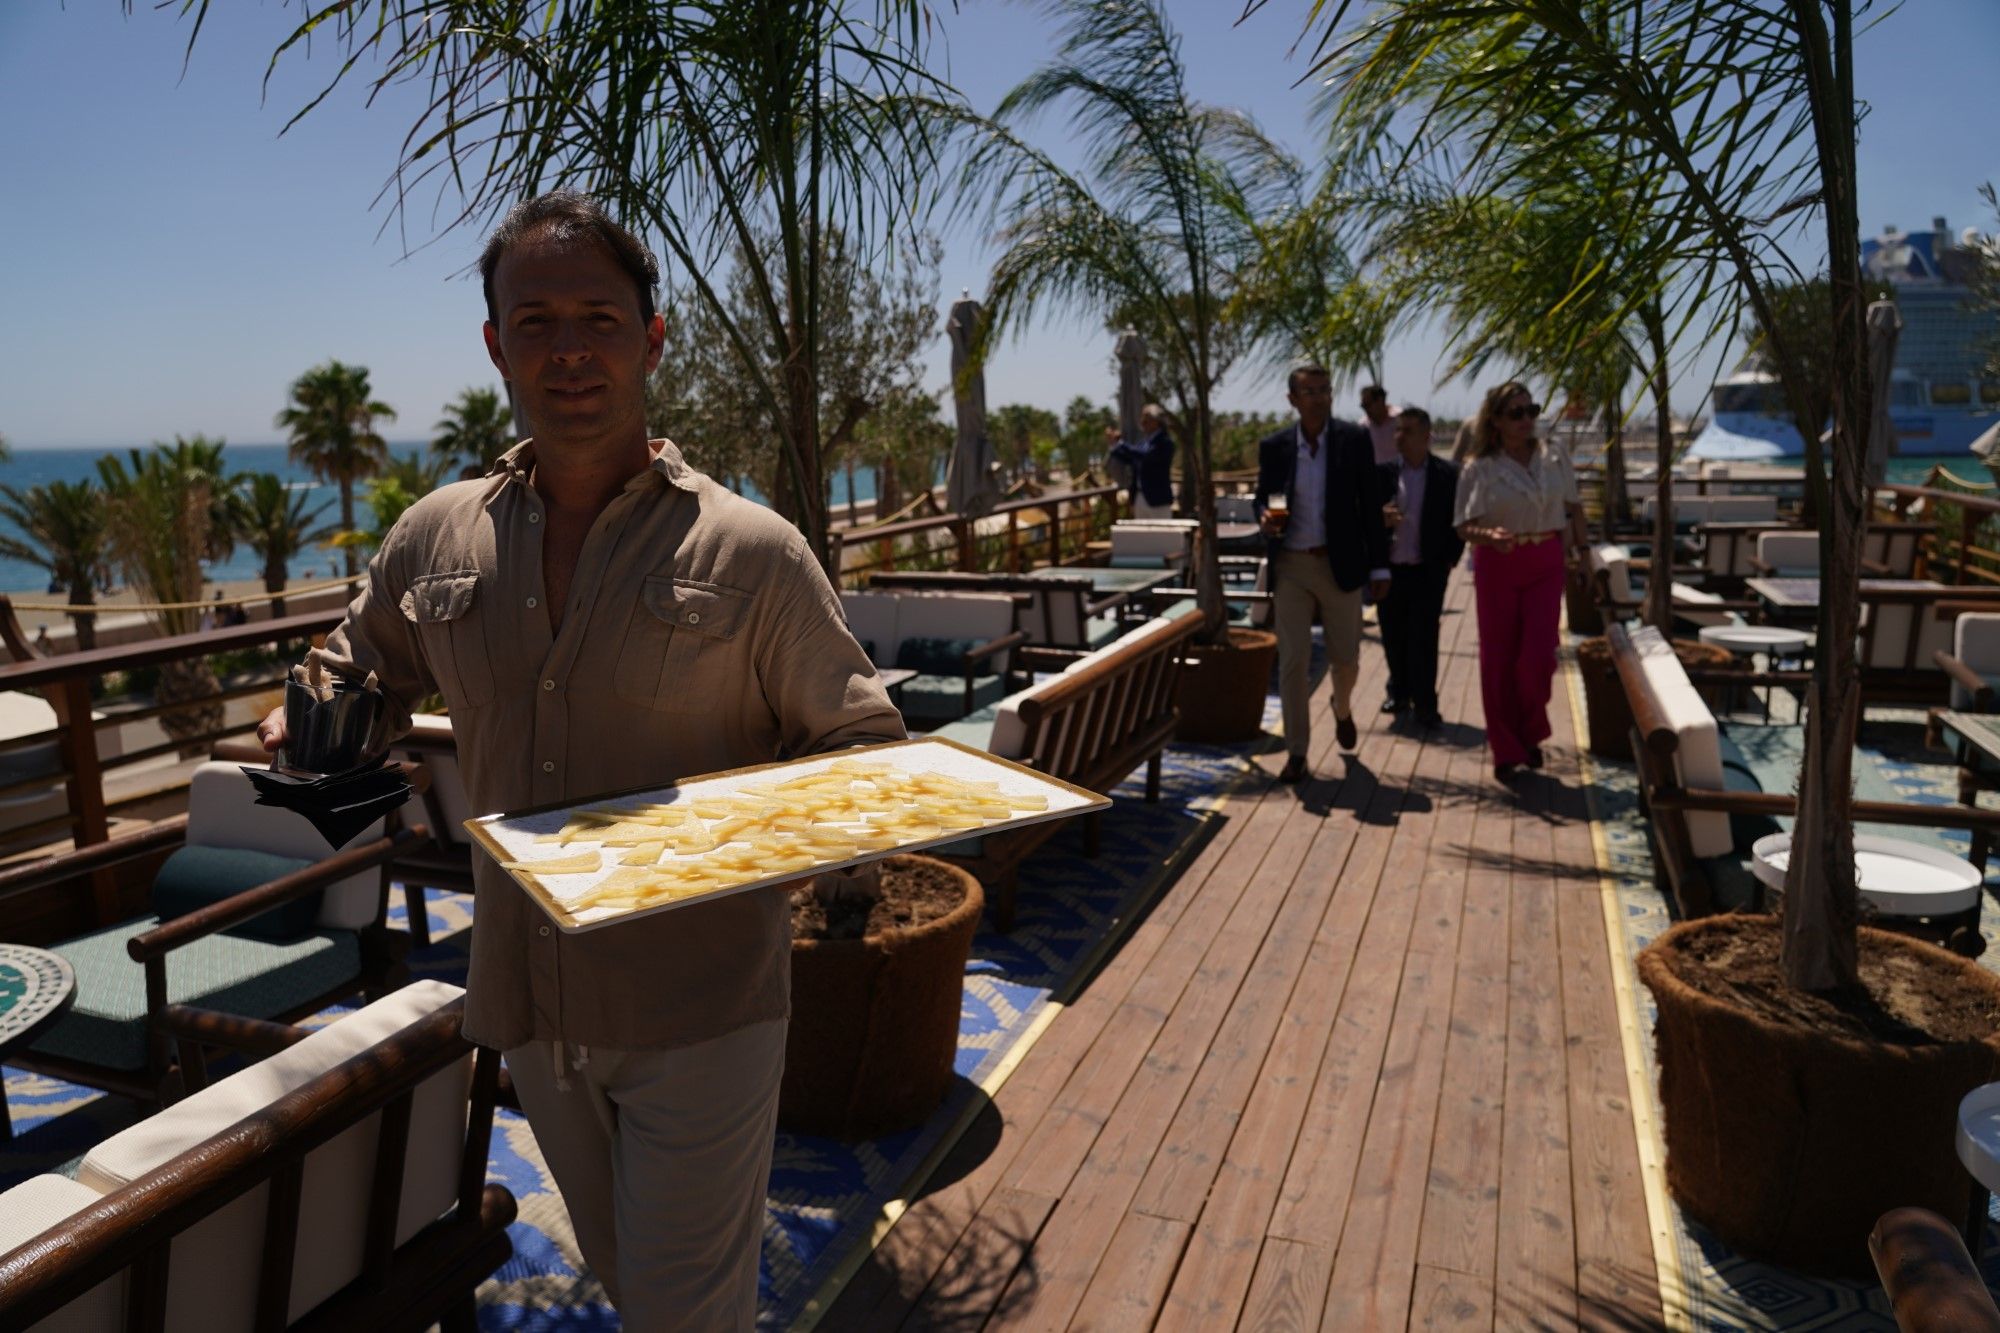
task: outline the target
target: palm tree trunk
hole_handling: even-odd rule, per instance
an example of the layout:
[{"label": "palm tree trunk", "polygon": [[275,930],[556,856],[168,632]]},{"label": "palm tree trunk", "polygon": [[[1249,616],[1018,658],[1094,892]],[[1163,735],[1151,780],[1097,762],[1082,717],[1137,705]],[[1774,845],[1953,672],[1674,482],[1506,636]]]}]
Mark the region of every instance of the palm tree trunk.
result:
[{"label": "palm tree trunk", "polygon": [[[1871,388],[1867,367],[1864,291],[1861,286],[1849,0],[1834,0],[1830,35],[1821,7],[1825,0],[1792,0],[1813,110],[1826,217],[1834,330],[1832,484],[1819,483],[1827,502],[1820,512],[1821,595],[1814,673],[1807,697],[1806,746],[1784,903],[1780,960],[1788,983],[1805,990],[1824,991],[1857,984],[1857,902],[1851,810],[1853,755],[1861,713],[1856,646],[1859,623],[1859,551],[1866,518],[1866,490],[1863,478]],[[1819,481],[1809,462],[1808,491]]]},{"label": "palm tree trunk", "polygon": [[1606,476],[1604,524],[1604,536],[1608,542],[1619,525],[1626,521],[1630,507],[1627,471],[1622,432],[1623,426],[1624,406],[1616,394],[1609,396],[1605,404],[1606,454]]},{"label": "palm tree trunk", "polygon": [[286,560],[274,554],[267,557],[264,573],[264,584],[266,591],[272,595],[270,603],[272,619],[279,619],[285,616],[285,600],[282,595],[286,587],[288,572]]},{"label": "palm tree trunk", "polygon": [[[95,614],[79,614],[72,617],[77,651],[89,651],[95,648]],[[68,603],[73,606],[83,606],[94,605],[94,592],[87,577],[73,581],[68,591]]]},{"label": "palm tree trunk", "polygon": [[847,516],[850,527],[858,524],[858,507],[856,489],[856,479],[857,473],[855,457],[850,449],[845,461],[845,476],[847,488]]},{"label": "palm tree trunk", "polygon": [[1208,385],[1198,379],[1195,388],[1194,448],[1187,455],[1188,479],[1194,490],[1195,509],[1199,527],[1197,543],[1195,588],[1198,607],[1207,627],[1204,637],[1213,643],[1225,640],[1228,633],[1228,615],[1223,593],[1219,559],[1215,499],[1209,466],[1212,444]]},{"label": "palm tree trunk", "polygon": [[1664,315],[1656,303],[1642,311],[1653,356],[1650,380],[1656,404],[1657,505],[1644,619],[1666,637],[1671,638],[1674,531],[1673,508],[1673,437],[1669,396],[1669,373]]},{"label": "palm tree trunk", "polygon": [[[339,480],[339,489],[343,532],[351,532],[355,530],[353,478],[343,475]],[[348,545],[342,548],[345,573],[348,578],[356,577],[358,570],[355,547]]]}]

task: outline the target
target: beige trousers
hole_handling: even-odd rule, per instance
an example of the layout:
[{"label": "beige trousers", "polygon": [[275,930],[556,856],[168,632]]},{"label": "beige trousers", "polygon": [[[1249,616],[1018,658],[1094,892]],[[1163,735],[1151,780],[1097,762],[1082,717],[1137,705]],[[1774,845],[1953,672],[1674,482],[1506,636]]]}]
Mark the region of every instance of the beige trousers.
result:
[{"label": "beige trousers", "polygon": [[757,1313],[759,1260],[787,1025],[778,1019],[684,1048],[622,1051],[576,1047],[565,1053],[567,1090],[558,1089],[554,1047],[542,1041],[505,1052],[514,1086],[571,1218],[581,1253],[632,1333],[696,1330],[737,1333],[754,1329]]},{"label": "beige trousers", "polygon": [[1316,615],[1324,625],[1336,718],[1351,717],[1351,696],[1358,676],[1362,621],[1362,590],[1344,591],[1338,586],[1325,556],[1281,549],[1274,572],[1274,624],[1279,641],[1280,695],[1288,754],[1304,757],[1309,753],[1310,731],[1309,677],[1311,656],[1311,630]]}]

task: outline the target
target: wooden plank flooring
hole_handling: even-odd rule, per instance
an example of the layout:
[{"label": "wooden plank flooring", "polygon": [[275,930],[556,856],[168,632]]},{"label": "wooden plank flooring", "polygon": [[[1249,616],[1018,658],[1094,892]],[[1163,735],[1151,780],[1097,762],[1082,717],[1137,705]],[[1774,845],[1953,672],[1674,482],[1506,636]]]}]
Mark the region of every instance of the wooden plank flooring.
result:
[{"label": "wooden plank flooring", "polygon": [[1356,699],[1360,751],[1338,753],[1326,687],[1315,696],[1312,782],[1297,788],[1265,782],[1231,801],[1219,831],[1045,1033],[832,1306],[822,1329],[937,1329],[1646,1329],[1662,1324],[1601,909],[1565,685],[1558,679],[1549,768],[1510,791],[1494,782],[1482,741],[1470,577],[1462,570],[1451,589],[1440,651],[1445,732],[1426,738],[1381,726],[1382,659],[1371,635]]}]

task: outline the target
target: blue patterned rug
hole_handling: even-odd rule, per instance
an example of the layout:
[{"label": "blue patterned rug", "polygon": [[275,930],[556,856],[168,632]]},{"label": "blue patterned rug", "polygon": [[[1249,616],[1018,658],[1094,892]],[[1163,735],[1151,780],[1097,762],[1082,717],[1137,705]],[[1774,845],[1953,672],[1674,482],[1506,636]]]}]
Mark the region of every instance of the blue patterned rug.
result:
[{"label": "blue patterned rug", "polygon": [[[1826,1330],[1842,1333],[1897,1329],[1887,1299],[1878,1284],[1817,1278],[1741,1257],[1669,1201],[1673,1252],[1680,1273],[1677,1293],[1670,1274],[1662,1273],[1662,1295],[1676,1327],[1719,1333],[1753,1329]],[[1631,960],[1674,922],[1669,902],[1655,887],[1645,821],[1639,811],[1636,769],[1632,765],[1583,754],[1585,785],[1608,864],[1601,867],[1613,882],[1627,960]],[[1926,804],[1956,804],[1956,770],[1943,751],[1923,747],[1923,715],[1920,711],[1870,708],[1857,753],[1857,785],[1865,795]],[[1653,1031],[1655,1008],[1649,991],[1635,983],[1631,989],[1648,1074],[1657,1070]],[[1901,827],[1880,830],[1965,855],[1967,833]],[[1999,864],[1990,871],[1981,927],[1990,943],[2000,938],[2000,919],[1991,893],[2000,876]],[[2000,1250],[1994,1246],[1991,1223],[1981,1271],[1989,1287],[2000,1287]],[[1781,693],[1773,702],[1773,722],[1786,723],[1796,717],[1795,701]],[[1656,1084],[1650,1076],[1645,1084],[1653,1096],[1651,1124],[1660,1123]],[[1990,968],[2000,964],[2000,949],[1989,947],[1981,961]],[[1583,710],[1580,687],[1571,693],[1580,718]]]},{"label": "blue patterned rug", "polygon": [[[1137,780],[1120,785],[1102,822],[1100,854],[1088,860],[1075,825],[1054,837],[1022,868],[1017,926],[1011,936],[982,932],[975,940],[966,978],[956,1070],[960,1078],[946,1105],[920,1130],[859,1144],[780,1134],[775,1151],[763,1250],[761,1327],[776,1329],[809,1325],[894,1214],[1004,1078],[1050,1015],[1203,841],[1220,799],[1249,769],[1241,753],[1188,746],[1166,752],[1161,801],[1149,805]],[[617,1317],[579,1260],[566,1213],[524,1118],[502,1111],[494,1137],[489,1175],[516,1195],[521,1216],[511,1231],[516,1254],[480,1291],[480,1325],[484,1329],[617,1328]],[[38,1173],[63,1169],[134,1117],[129,1102],[10,1068],[4,1085],[18,1136],[0,1160],[0,1189]],[[413,973],[463,983],[472,907],[469,895],[431,894],[428,903],[434,945],[411,958]],[[404,925],[400,893],[391,924]],[[331,1010],[310,1022],[332,1021]]]}]

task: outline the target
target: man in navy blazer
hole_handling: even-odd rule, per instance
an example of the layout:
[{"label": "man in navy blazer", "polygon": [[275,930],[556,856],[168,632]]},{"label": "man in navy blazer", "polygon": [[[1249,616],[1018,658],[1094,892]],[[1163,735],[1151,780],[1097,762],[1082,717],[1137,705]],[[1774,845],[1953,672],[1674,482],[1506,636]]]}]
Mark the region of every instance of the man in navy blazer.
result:
[{"label": "man in navy blazer", "polygon": [[1458,470],[1454,464],[1431,453],[1431,419],[1423,409],[1405,407],[1397,418],[1398,461],[1379,465],[1379,484],[1389,498],[1383,514],[1390,533],[1391,590],[1380,606],[1380,623],[1389,679],[1383,712],[1413,710],[1417,721],[1427,728],[1441,724],[1436,689],[1439,632],[1446,586],[1465,546],[1454,525]]},{"label": "man in navy blazer", "polygon": [[[1358,669],[1364,586],[1379,603],[1389,590],[1388,533],[1383,521],[1384,496],[1375,470],[1371,437],[1360,425],[1331,419],[1331,378],[1322,366],[1295,368],[1288,380],[1288,398],[1299,420],[1261,441],[1255,504],[1268,545],[1279,647],[1280,688],[1288,757],[1280,779],[1294,783],[1306,777],[1309,747],[1311,627],[1316,614],[1325,626],[1338,744],[1351,752],[1359,742],[1351,704]],[[1273,512],[1272,499],[1283,496],[1282,512]]]},{"label": "man in navy blazer", "polygon": [[1131,469],[1133,479],[1130,488],[1134,518],[1172,518],[1174,502],[1171,468],[1175,444],[1165,425],[1165,412],[1156,404],[1148,404],[1140,412],[1140,438],[1138,442],[1121,441],[1112,447],[1109,456]]}]

